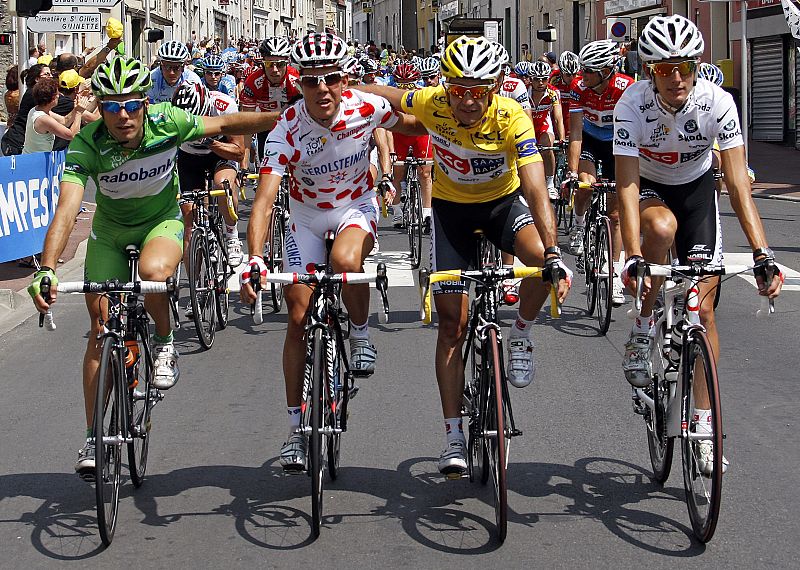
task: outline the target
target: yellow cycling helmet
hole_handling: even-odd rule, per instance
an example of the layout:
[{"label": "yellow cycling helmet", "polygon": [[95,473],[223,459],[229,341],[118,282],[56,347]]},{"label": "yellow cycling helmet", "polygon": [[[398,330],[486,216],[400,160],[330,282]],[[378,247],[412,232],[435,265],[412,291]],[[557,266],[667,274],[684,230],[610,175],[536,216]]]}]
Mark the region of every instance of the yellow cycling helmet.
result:
[{"label": "yellow cycling helmet", "polygon": [[466,36],[461,36],[447,46],[440,62],[442,76],[448,79],[465,78],[488,80],[497,78],[501,72],[502,62],[495,47],[485,37],[470,38]]}]

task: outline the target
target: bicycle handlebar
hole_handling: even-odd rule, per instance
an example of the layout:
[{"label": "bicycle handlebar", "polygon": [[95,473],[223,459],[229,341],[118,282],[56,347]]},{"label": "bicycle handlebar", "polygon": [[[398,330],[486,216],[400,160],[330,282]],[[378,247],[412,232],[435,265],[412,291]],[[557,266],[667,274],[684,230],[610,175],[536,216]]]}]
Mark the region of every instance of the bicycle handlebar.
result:
[{"label": "bicycle handlebar", "polygon": [[348,272],[337,274],[329,274],[321,271],[314,273],[268,273],[265,280],[270,283],[289,285],[296,284],[307,284],[309,285],[327,283],[342,284],[356,284],[373,283],[377,281],[378,277],[378,273],[372,273]]},{"label": "bicycle handlebar", "polygon": [[604,190],[615,190],[616,186],[616,183],[612,181],[604,182],[596,182],[592,183],[577,181],[577,188],[581,189]]},{"label": "bicycle handlebar", "polygon": [[238,221],[238,215],[234,207],[232,189],[228,180],[223,180],[223,188],[210,190],[204,189],[192,190],[180,193],[180,201],[183,203],[193,202],[195,203],[203,200],[208,197],[212,198],[225,196],[227,209],[229,214],[234,222]]}]

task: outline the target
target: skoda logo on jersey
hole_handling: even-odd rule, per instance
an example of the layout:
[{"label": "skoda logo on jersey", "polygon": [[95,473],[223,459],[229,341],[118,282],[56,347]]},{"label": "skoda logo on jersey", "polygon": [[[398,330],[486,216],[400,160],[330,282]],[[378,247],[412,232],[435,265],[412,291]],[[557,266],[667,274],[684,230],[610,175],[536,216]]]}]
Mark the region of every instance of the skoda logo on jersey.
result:
[{"label": "skoda logo on jersey", "polygon": [[625,129],[621,128],[617,130],[617,135],[619,139],[625,140],[629,139],[629,132]]},{"label": "skoda logo on jersey", "polygon": [[731,119],[729,122],[724,125],[723,130],[729,132],[735,129],[736,123],[735,119]]},{"label": "skoda logo on jersey", "polygon": [[655,103],[653,102],[655,101],[650,101],[650,102],[644,105],[639,105],[640,112],[644,113],[648,110],[653,108]]},{"label": "skoda logo on jersey", "polygon": [[690,120],[685,123],[684,128],[687,133],[693,133],[697,131],[698,130],[698,126],[696,121],[694,120]]}]

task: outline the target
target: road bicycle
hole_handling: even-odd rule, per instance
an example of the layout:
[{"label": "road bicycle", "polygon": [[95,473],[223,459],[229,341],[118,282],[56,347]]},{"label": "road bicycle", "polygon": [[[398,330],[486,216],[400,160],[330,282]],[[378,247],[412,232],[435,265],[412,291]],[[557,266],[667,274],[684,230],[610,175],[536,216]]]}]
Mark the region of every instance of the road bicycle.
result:
[{"label": "road bicycle", "polygon": [[413,154],[413,147],[409,147],[406,158],[403,162],[406,169],[404,179],[401,183],[401,206],[403,217],[403,223],[408,235],[411,266],[415,269],[420,266],[422,255],[422,238],[423,232],[422,199],[421,186],[418,174],[418,168],[432,165],[434,161],[415,158]]},{"label": "road bicycle", "polygon": [[566,152],[569,143],[565,141],[557,142],[552,146],[543,146],[539,147],[539,151],[553,151],[555,159],[554,185],[559,191],[559,198],[553,202],[556,215],[557,227],[562,228],[567,235],[573,224],[574,218],[573,210],[574,206],[574,195],[572,191],[565,197],[561,192],[561,184],[566,178],[568,171]]},{"label": "road bicycle", "polygon": [[[269,273],[282,273],[284,265],[284,247],[286,231],[286,225],[289,219],[289,176],[285,174],[281,181],[269,221],[267,238],[265,244],[263,257]],[[283,305],[283,285],[276,283],[269,284],[271,306],[274,312],[279,312]]]},{"label": "road bicycle", "polygon": [[[658,265],[643,262],[637,265],[635,315],[640,311],[643,280],[646,275],[665,277],[653,314],[656,320],[656,336],[650,359],[652,382],[646,388],[634,388],[634,411],[642,415],[646,425],[648,448],[655,482],[663,484],[670,475],[675,439],[680,439],[685,496],[693,532],[700,541],[707,542],[713,537],[718,522],[721,500],[723,473],[723,444],[724,438],[720,393],[716,362],[705,328],[700,322],[699,310],[701,302],[699,284],[705,278],[732,275],[752,270],[754,266],[736,265],[721,266],[703,265]],[[694,414],[697,383],[701,383],[707,391],[711,410],[711,432],[696,429]],[[713,462],[703,470],[697,459],[702,447],[711,444]],[[772,301],[762,296],[762,305],[757,314],[767,315],[775,311]],[[763,265],[768,282],[775,271],[774,261]]]},{"label": "road bicycle", "polygon": [[225,240],[225,222],[215,200],[209,199],[221,196],[226,197],[228,212],[234,220],[238,219],[232,200],[232,191],[228,180],[223,180],[223,189],[211,189],[214,174],[209,174],[205,189],[193,190],[181,193],[181,203],[193,203],[193,223],[189,245],[187,276],[189,284],[192,315],[201,345],[206,349],[210,349],[213,344],[217,328],[223,329],[227,326],[229,311],[229,293],[228,280],[233,275],[234,269],[230,267]]},{"label": "road bicycle", "polygon": [[[478,480],[483,484],[487,483],[491,474],[493,490],[497,535],[499,542],[505,541],[507,530],[507,469],[511,438],[523,435],[515,424],[503,358],[503,343],[498,314],[502,299],[501,284],[504,279],[535,277],[542,277],[542,268],[528,267],[506,267],[490,264],[476,270],[452,270],[429,273],[427,269],[420,270],[421,304],[420,316],[425,324],[431,323],[431,285],[443,281],[464,280],[475,285],[475,294],[470,306],[463,356],[465,383],[462,415],[468,417],[468,477],[471,482]],[[560,314],[555,281],[556,288],[551,290],[551,315],[555,317]],[[479,255],[485,248],[482,235],[477,246]],[[470,374],[465,373],[469,364]]]},{"label": "road bicycle", "polygon": [[[95,472],[84,479],[95,483],[98,526],[102,542],[107,546],[111,544],[117,524],[121,483],[123,446],[127,447],[128,467],[133,485],[138,489],[144,481],[151,435],[151,415],[153,407],[163,399],[163,394],[153,386],[154,370],[151,342],[150,321],[144,307],[143,294],[172,292],[176,285],[173,277],[164,282],[141,281],[138,277],[139,249],[131,244],[126,249],[129,258],[130,282],[112,280],[101,282],[59,282],[58,293],[101,294],[108,304],[107,317],[98,338],[101,349],[92,433],[95,443]],[[50,282],[46,277],[42,282],[42,293],[46,300],[49,296]],[[55,329],[51,314],[49,328]]]},{"label": "road bicycle", "polygon": [[[332,481],[338,477],[342,434],[348,430],[348,403],[359,391],[354,379],[362,374],[351,369],[344,342],[346,336],[342,324],[349,321],[342,309],[341,284],[355,284],[374,283],[381,297],[383,309],[378,315],[382,322],[388,322],[388,281],[385,264],[379,263],[374,273],[335,273],[330,262],[330,253],[335,235],[329,231],[326,235],[326,263],[316,264],[314,273],[271,273],[266,275],[266,282],[284,285],[303,284],[313,287],[306,323],[306,356],[302,391],[301,422],[296,431],[308,439],[306,471],[311,478],[312,536],[319,537],[323,507],[323,481],[326,470]],[[251,269],[251,284],[258,289],[259,270],[256,264]]]}]

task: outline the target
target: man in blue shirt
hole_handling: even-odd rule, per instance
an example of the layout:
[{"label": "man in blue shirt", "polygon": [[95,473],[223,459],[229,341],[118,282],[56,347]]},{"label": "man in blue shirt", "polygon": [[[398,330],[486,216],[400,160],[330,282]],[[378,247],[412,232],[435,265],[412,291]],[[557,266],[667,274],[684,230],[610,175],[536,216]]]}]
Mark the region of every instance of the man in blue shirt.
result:
[{"label": "man in blue shirt", "polygon": [[196,83],[201,83],[199,76],[192,71],[186,68],[186,62],[190,56],[188,48],[182,43],[177,41],[169,41],[161,45],[158,51],[160,66],[151,72],[152,87],[147,92],[147,96],[150,103],[158,103],[171,101],[173,94],[178,87],[185,82]]},{"label": "man in blue shirt", "polygon": [[209,90],[221,92],[235,99],[236,97],[236,81],[234,76],[224,73],[227,66],[222,56],[218,55],[209,55],[204,58],[200,64],[202,68],[203,74],[201,81]]}]

